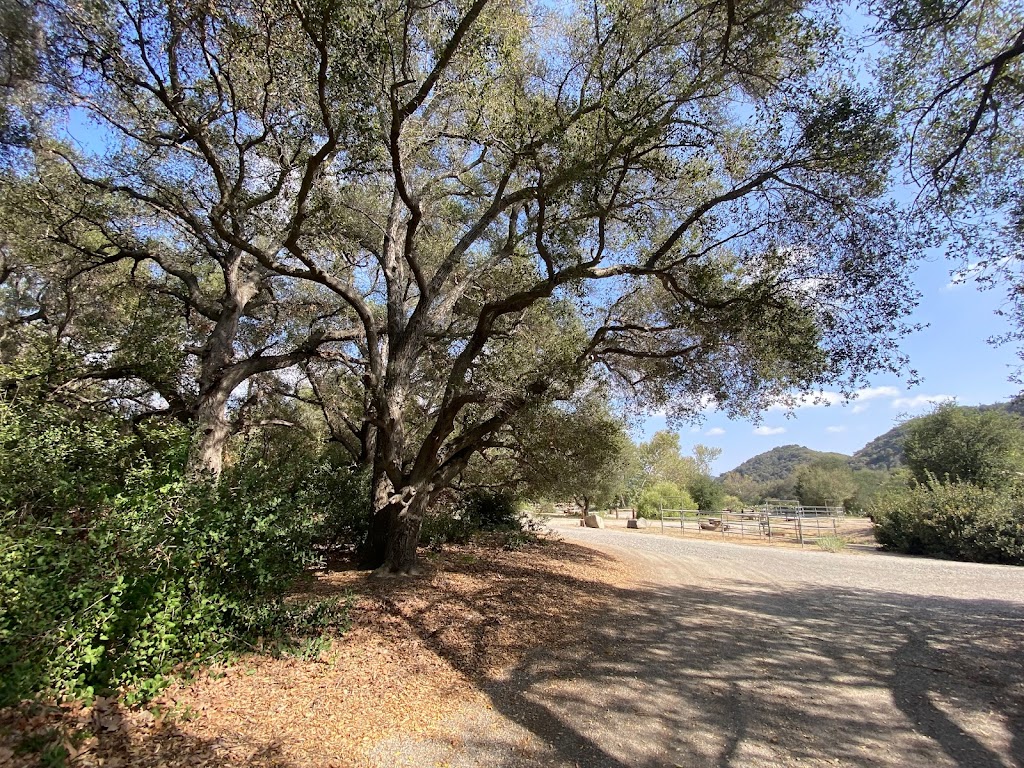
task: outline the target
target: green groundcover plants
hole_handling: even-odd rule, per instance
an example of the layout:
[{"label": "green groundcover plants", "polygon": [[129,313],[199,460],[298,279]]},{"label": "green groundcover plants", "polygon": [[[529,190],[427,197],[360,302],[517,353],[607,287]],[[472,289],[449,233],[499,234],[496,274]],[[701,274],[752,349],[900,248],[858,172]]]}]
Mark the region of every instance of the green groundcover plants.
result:
[{"label": "green groundcover plants", "polygon": [[287,589],[338,545],[351,542],[366,514],[367,495],[362,477],[320,455],[270,464],[240,444],[237,459],[217,485],[190,481],[182,475],[187,442],[185,429],[168,425],[129,429],[121,419],[99,416],[87,418],[52,404],[0,402],[0,707],[37,694],[55,697],[85,697],[120,689],[130,702],[144,700],[163,687],[169,673],[245,644],[250,637],[287,639],[345,627],[345,602],[294,606],[284,600]]}]

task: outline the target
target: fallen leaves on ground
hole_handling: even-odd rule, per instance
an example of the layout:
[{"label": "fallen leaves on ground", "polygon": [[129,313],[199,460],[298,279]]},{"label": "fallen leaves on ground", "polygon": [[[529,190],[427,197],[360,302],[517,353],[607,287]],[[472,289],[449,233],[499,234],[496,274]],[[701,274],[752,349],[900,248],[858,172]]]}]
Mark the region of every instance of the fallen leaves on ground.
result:
[{"label": "fallen leaves on ground", "polygon": [[527,654],[550,644],[572,643],[582,633],[583,616],[599,607],[599,591],[587,587],[623,577],[620,564],[577,546],[553,540],[515,553],[502,550],[497,541],[485,541],[423,554],[424,575],[411,579],[375,580],[359,570],[339,570],[322,574],[293,596],[297,600],[354,593],[353,628],[314,660],[246,654],[229,666],[209,668],[190,681],[179,681],[147,710],[128,710],[112,699],[97,698],[90,708],[77,703],[55,706],[35,703],[0,711],[0,768],[23,768],[39,764],[42,750],[66,751],[68,764],[85,768],[215,767],[252,766],[256,768],[359,768],[374,745],[391,735],[431,735],[443,716],[464,705],[489,706],[475,682],[495,680]]}]

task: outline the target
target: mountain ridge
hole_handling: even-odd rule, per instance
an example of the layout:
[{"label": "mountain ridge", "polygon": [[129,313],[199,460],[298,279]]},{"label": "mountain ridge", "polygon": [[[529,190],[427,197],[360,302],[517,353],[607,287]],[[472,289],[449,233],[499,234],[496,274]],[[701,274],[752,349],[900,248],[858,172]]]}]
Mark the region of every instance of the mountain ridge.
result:
[{"label": "mountain ridge", "polygon": [[[843,459],[853,470],[864,469],[892,471],[904,465],[903,445],[909,424],[923,417],[919,416],[900,423],[870,441],[851,455],[835,452],[819,451],[795,444],[779,446],[755,455],[728,471],[721,473],[720,478],[738,475],[746,479],[764,483],[783,481],[800,467],[822,459]],[[999,409],[1024,417],[1024,399],[1009,402],[964,407],[980,410]]]}]

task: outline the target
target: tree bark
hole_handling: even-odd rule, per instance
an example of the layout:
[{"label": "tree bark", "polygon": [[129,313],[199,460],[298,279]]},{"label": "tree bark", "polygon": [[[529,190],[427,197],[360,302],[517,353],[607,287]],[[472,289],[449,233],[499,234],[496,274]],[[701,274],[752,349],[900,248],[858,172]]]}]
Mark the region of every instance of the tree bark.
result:
[{"label": "tree bark", "polygon": [[231,432],[231,426],[227,416],[227,404],[229,393],[219,388],[200,397],[196,412],[196,421],[193,442],[190,448],[187,465],[187,476],[194,480],[216,480],[222,472],[226,444]]},{"label": "tree bark", "polygon": [[[409,576],[418,574],[417,553],[422,522],[429,500],[430,493],[421,487],[409,498],[398,499],[396,494],[381,513],[387,516],[388,528],[383,563],[375,569],[374,574],[379,577]],[[409,492],[413,489],[403,489]]]},{"label": "tree bark", "polygon": [[388,501],[392,493],[392,485],[383,470],[374,467],[371,491],[372,510],[369,528],[365,539],[360,545],[357,553],[358,561],[362,567],[374,569],[379,568],[385,561],[389,536],[393,525],[392,512]]},{"label": "tree bark", "polygon": [[222,473],[225,447],[231,434],[231,425],[227,413],[227,403],[232,392],[245,378],[237,369],[234,373],[228,372],[234,361],[234,345],[240,320],[247,304],[257,294],[258,286],[253,280],[240,279],[238,272],[239,263],[237,259],[224,269],[226,291],[222,301],[223,308],[203,349],[199,379],[199,396],[196,411],[196,426],[187,466],[187,475],[193,480],[204,479],[216,481]]}]

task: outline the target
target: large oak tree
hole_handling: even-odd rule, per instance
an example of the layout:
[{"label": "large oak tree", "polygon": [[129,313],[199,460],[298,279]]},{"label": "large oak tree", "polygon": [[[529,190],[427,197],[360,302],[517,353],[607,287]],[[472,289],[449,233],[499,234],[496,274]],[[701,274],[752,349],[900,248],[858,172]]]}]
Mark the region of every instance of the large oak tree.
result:
[{"label": "large oak tree", "polygon": [[[70,278],[121,265],[145,294],[176,305],[185,338],[176,375],[152,384],[157,405],[176,408],[195,424],[193,473],[217,475],[232,426],[232,407],[256,378],[276,375],[279,386],[320,402],[338,440],[372,468],[376,506],[366,557],[384,573],[413,572],[421,520],[428,505],[516,420],[602,381],[624,402],[645,403],[683,419],[713,404],[736,414],[827,384],[852,389],[872,371],[902,366],[896,344],[915,296],[906,281],[914,250],[885,194],[894,141],[891,122],[880,100],[847,80],[829,9],[796,0],[661,3],[631,0],[552,7],[510,0],[366,3],[332,0],[208,0],[202,3],[125,0],[78,5],[43,1],[38,15],[48,34],[46,98],[55,130],[36,147],[34,181],[47,191],[42,240],[74,265]],[[93,374],[146,382],[145,368],[103,364]]]}]

